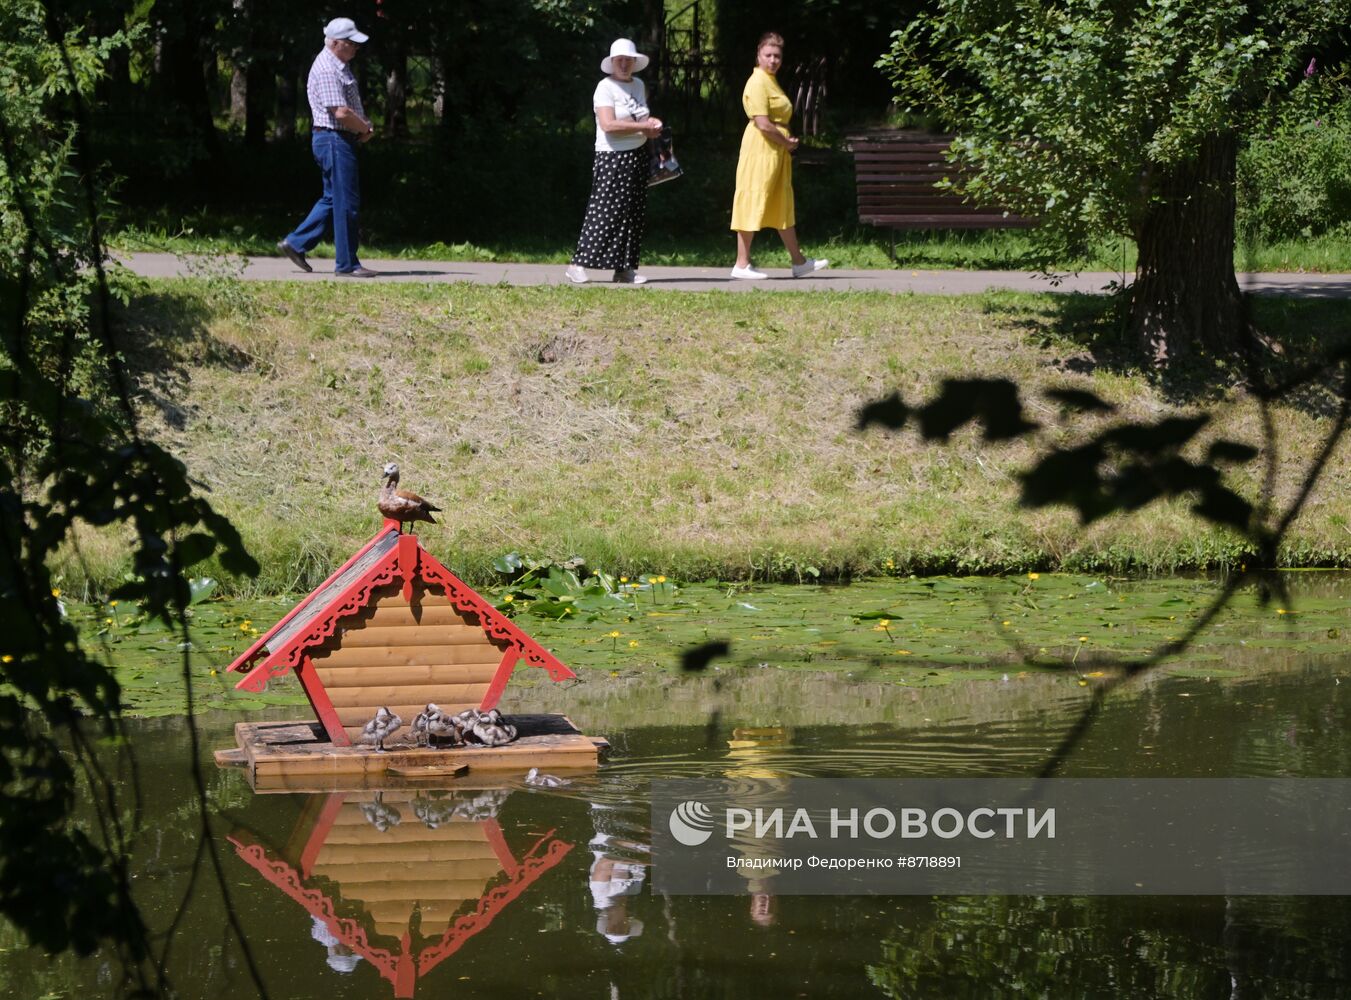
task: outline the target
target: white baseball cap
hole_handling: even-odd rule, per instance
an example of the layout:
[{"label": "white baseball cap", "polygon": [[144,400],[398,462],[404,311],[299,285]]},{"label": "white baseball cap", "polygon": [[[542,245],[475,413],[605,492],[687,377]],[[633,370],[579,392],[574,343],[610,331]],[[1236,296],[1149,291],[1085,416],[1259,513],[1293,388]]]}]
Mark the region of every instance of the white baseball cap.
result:
[{"label": "white baseball cap", "polygon": [[325,37],[331,39],[344,39],[360,44],[364,44],[369,40],[369,36],[359,31],[351,18],[340,17],[332,20],[327,24],[324,30]]},{"label": "white baseball cap", "polygon": [[613,41],[609,54],[601,63],[601,71],[607,74],[613,73],[612,57],[623,56],[635,58],[634,73],[643,71],[649,64],[649,57],[638,52],[634,41],[624,38]]}]

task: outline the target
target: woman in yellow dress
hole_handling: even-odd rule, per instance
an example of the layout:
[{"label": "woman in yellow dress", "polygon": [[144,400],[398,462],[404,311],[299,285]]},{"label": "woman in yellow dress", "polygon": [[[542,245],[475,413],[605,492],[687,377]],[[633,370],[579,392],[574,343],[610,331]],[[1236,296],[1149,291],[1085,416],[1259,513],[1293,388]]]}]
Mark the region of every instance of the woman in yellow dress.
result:
[{"label": "woman in yellow dress", "polygon": [[800,142],[789,135],[787,126],[792,114],[792,105],[775,78],[782,63],[783,38],[775,32],[766,32],[757,43],[756,66],[743,91],[743,105],[749,121],[743,135],[737,169],[731,228],[736,232],[737,254],[732,279],[765,279],[769,275],[752,267],[750,249],[756,232],[764,228],[776,228],[792,260],[792,277],[803,277],[828,266],[827,260],[806,258],[801,251],[796,237],[791,154]]}]

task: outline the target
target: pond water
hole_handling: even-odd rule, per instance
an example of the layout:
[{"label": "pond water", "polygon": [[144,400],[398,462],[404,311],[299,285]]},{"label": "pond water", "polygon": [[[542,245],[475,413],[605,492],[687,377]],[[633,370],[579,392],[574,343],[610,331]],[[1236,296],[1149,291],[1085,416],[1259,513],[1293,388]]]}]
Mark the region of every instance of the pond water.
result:
[{"label": "pond water", "polygon": [[[973,777],[1035,774],[1085,702],[1081,673],[991,672],[989,680],[924,686],[884,672],[762,668],[754,656],[713,676],[684,677],[662,671],[607,674],[572,688],[514,682],[502,707],[510,711],[565,710],[584,731],[608,736],[613,747],[597,772],[557,789],[529,788],[519,775],[459,782],[448,791],[256,796],[239,772],[214,770],[209,751],[233,745],[234,713],[205,716],[202,743],[217,852],[251,954],[272,997],[296,998],[449,996],[726,997],[1351,997],[1351,899],[1339,897],[778,897],[758,882],[741,897],[664,897],[651,891],[648,797],[651,779],[674,777]],[[1322,608],[1300,643],[1250,645],[1266,626],[1229,620],[1234,640],[1224,657],[1158,673],[1119,689],[1064,770],[1067,776],[1351,777],[1351,657],[1332,644],[1344,578],[1309,588],[1302,609]],[[200,837],[183,720],[168,717],[131,722],[149,828],[138,840],[134,868],[138,896],[156,931],[166,931],[188,887]],[[243,952],[226,927],[224,901],[208,869],[203,869],[173,940],[168,969],[180,996],[252,996]],[[11,997],[103,995],[116,980],[106,958],[51,961],[26,949],[11,931],[0,938],[0,973]],[[299,718],[295,709],[271,709],[266,717]]]}]

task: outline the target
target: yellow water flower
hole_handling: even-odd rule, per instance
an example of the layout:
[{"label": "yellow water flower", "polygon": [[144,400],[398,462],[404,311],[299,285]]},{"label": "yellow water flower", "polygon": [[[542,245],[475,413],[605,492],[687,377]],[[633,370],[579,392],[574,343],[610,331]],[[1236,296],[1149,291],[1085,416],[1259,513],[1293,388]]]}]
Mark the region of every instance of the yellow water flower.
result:
[{"label": "yellow water flower", "polygon": [[106,625],[112,625],[114,621],[110,616],[109,618],[105,618],[104,623]]},{"label": "yellow water flower", "polygon": [[1277,614],[1280,615],[1284,615],[1288,613],[1286,609],[1277,609]]},{"label": "yellow water flower", "polygon": [[112,600],[108,603],[110,607],[115,608],[118,606],[119,602],[116,600]]},{"label": "yellow water flower", "polygon": [[1036,580],[1040,578],[1040,574],[1036,572],[1029,572],[1027,575],[1029,580]]},{"label": "yellow water flower", "polygon": [[61,596],[62,591],[58,588],[53,588],[51,591],[51,597],[59,599]]},{"label": "yellow water flower", "polygon": [[633,649],[638,648],[639,644],[638,640],[630,640],[628,644],[629,648]]},{"label": "yellow water flower", "polygon": [[668,580],[664,575],[656,577],[656,582],[659,584],[663,584]]},{"label": "yellow water flower", "polygon": [[514,597],[512,594],[508,594],[503,597],[503,601],[506,603],[511,603],[514,601]]},{"label": "yellow water flower", "polygon": [[1080,643],[1084,643],[1088,641],[1088,636],[1081,636],[1077,639]]},{"label": "yellow water flower", "polygon": [[622,634],[619,630],[615,630],[608,633],[608,637],[615,639],[619,638]]},{"label": "yellow water flower", "polygon": [[1008,626],[1012,623],[1008,620],[1003,620],[1001,623],[1002,626]]},{"label": "yellow water flower", "polygon": [[618,581],[622,584],[628,583],[628,576],[621,576]]},{"label": "yellow water flower", "polygon": [[0,656],[0,663],[8,664],[14,661],[14,656],[10,654],[5,654],[2,656]]}]

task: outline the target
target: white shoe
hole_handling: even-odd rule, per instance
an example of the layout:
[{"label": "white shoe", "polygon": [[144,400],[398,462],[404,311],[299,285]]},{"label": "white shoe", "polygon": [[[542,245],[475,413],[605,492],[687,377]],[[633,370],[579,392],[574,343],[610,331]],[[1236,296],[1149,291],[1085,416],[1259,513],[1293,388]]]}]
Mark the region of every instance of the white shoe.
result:
[{"label": "white shoe", "polygon": [[614,273],[613,282],[639,285],[644,284],[649,280],[646,277],[639,274],[633,269],[617,269]]},{"label": "white shoe", "polygon": [[824,259],[814,259],[808,258],[801,264],[793,265],[792,270],[792,277],[797,278],[809,275],[815,272],[828,268],[829,264],[828,260]]},{"label": "white shoe", "polygon": [[581,265],[569,264],[565,271],[566,278],[573,283],[587,283],[589,280],[586,270]]},{"label": "white shoe", "polygon": [[749,280],[754,280],[765,279],[770,276],[766,273],[755,269],[753,265],[749,265],[745,267],[734,267],[729,274],[732,279]]}]

